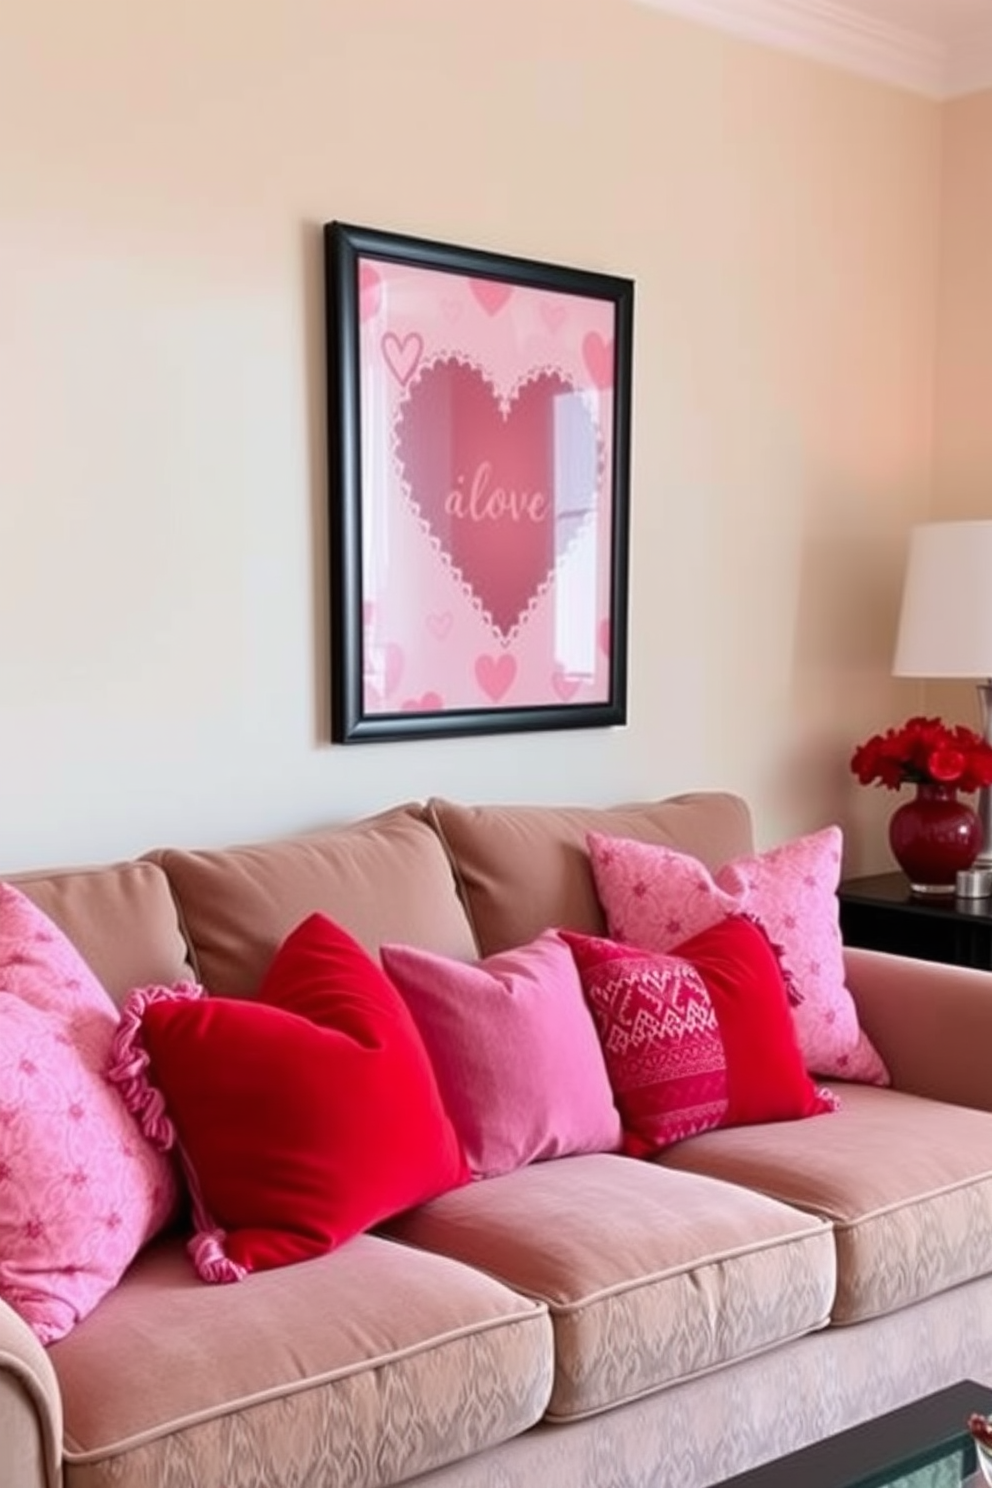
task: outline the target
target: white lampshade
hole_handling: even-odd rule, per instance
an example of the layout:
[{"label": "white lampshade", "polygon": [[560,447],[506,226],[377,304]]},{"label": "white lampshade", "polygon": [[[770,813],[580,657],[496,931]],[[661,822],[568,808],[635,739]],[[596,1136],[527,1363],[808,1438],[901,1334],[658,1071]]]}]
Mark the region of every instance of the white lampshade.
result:
[{"label": "white lampshade", "polygon": [[912,528],[893,671],[896,676],[992,679],[992,520],[933,522]]}]

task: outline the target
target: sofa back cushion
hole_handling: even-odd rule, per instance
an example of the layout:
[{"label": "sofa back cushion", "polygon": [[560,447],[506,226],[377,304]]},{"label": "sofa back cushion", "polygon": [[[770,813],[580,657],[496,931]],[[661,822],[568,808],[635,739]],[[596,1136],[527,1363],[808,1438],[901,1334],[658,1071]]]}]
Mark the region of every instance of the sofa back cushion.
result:
[{"label": "sofa back cushion", "polygon": [[586,846],[586,834],[592,831],[666,845],[696,856],[713,868],[754,848],[749,808],[742,798],[728,793],[701,791],[652,802],[634,803],[609,808],[499,805],[465,806],[440,798],[431,798],[426,811],[449,855],[481,955],[485,956],[532,941],[545,928],[563,928],[605,936],[606,922],[598,900]]},{"label": "sofa back cushion", "polygon": [[167,984],[191,978],[192,970],[169,882],[161,868],[150,862],[125,862],[101,867],[34,872],[11,876],[7,879],[38,906],[70,940],[119,1007],[134,985]]},{"label": "sofa back cushion", "polygon": [[197,852],[166,847],[149,856],[164,869],[177,899],[194,963],[194,975],[213,995],[250,996],[256,992],[275,953],[292,929],[313,913],[322,913],[343,927],[374,956],[384,940],[413,943],[456,958],[474,959],[475,951],[471,928],[459,900],[451,868],[437,837],[423,819],[423,808],[408,804],[346,826],[250,845]]}]

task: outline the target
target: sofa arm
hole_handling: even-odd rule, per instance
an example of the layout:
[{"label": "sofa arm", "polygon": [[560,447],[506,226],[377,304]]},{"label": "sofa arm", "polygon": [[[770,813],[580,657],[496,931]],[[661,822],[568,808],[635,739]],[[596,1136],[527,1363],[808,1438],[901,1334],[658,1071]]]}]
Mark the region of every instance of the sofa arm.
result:
[{"label": "sofa arm", "polygon": [[31,1330],[7,1304],[0,1300],[0,1472],[1,1481],[22,1488],[57,1488],[62,1481],[61,1466],[62,1411],[58,1382],[49,1357]]},{"label": "sofa arm", "polygon": [[847,982],[856,1002],[862,1026],[889,1068],[895,1089],[983,1109],[992,1109],[992,973],[858,948],[844,948]]}]

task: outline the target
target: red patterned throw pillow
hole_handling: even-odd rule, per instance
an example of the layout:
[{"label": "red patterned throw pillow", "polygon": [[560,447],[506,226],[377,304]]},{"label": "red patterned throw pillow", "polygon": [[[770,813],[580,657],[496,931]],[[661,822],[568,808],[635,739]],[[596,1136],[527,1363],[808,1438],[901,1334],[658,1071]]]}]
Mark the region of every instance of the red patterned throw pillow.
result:
[{"label": "red patterned throw pillow", "polygon": [[801,1118],[836,1109],[837,1097],[813,1084],[804,1066],[778,961],[763,931],[743,916],[731,916],[666,954],[645,951],[607,939],[560,931],[574,955],[601,1042],[615,1099],[624,1124],[624,1151],[641,1157],[690,1136],[713,1128]]},{"label": "red patterned throw pillow", "polygon": [[110,1074],[151,1139],[162,1147],[177,1145],[191,1193],[196,1231],[189,1249],[199,1275],[212,1283],[240,1280],[245,1274],[324,1254],[377,1222],[468,1180],[469,1174],[457,1137],[443,1105],[429,1057],[406,1005],[380,968],[344,930],[316,913],[301,923],[279,949],[255,1000],[208,997],[200,987],[149,988],[133,992],[124,1007]]}]

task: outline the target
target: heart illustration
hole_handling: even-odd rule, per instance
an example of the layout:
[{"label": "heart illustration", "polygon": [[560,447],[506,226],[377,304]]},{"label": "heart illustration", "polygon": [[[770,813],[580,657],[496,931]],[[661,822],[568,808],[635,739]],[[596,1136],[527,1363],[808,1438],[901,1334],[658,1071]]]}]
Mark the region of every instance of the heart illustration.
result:
[{"label": "heart illustration", "polygon": [[565,703],[570,702],[578,692],[582,679],[569,673],[559,665],[554,668],[551,681],[553,689],[561,701]]},{"label": "heart illustration", "polygon": [[402,703],[401,712],[433,712],[440,711],[443,707],[443,700],[440,694],[429,690],[420,696],[407,699]]},{"label": "heart illustration", "polygon": [[394,375],[403,387],[407,385],[419,365],[423,352],[423,340],[419,332],[411,332],[402,338],[393,332],[386,332],[382,338],[381,345],[384,359]]},{"label": "heart illustration", "polygon": [[469,282],[473,294],[477,301],[490,316],[496,315],[508,301],[514,291],[512,286],[499,281],[472,278]]},{"label": "heart illustration", "polygon": [[378,312],[381,301],[381,278],[376,269],[369,263],[361,262],[359,268],[359,315],[362,322],[370,319]]},{"label": "heart illustration", "polygon": [[512,684],[516,674],[516,661],[510,654],[504,654],[498,657],[482,654],[475,661],[475,672],[478,683],[485,694],[494,702],[498,701],[507,691]]},{"label": "heart illustration", "polygon": [[450,632],[453,622],[453,616],[451,610],[439,613],[432,613],[427,616],[427,626],[434,637],[440,640],[444,640]]},{"label": "heart illustration", "polygon": [[596,425],[585,401],[560,372],[538,371],[501,400],[483,370],[452,356],[421,368],[397,414],[395,449],[409,500],[441,555],[502,640],[510,639],[550,580],[560,559],[594,510],[600,476],[601,450]]},{"label": "heart illustration", "polygon": [[597,331],[587,333],[583,340],[583,356],[586,366],[597,389],[603,390],[612,386],[613,377],[614,344],[612,339],[604,339]]}]

